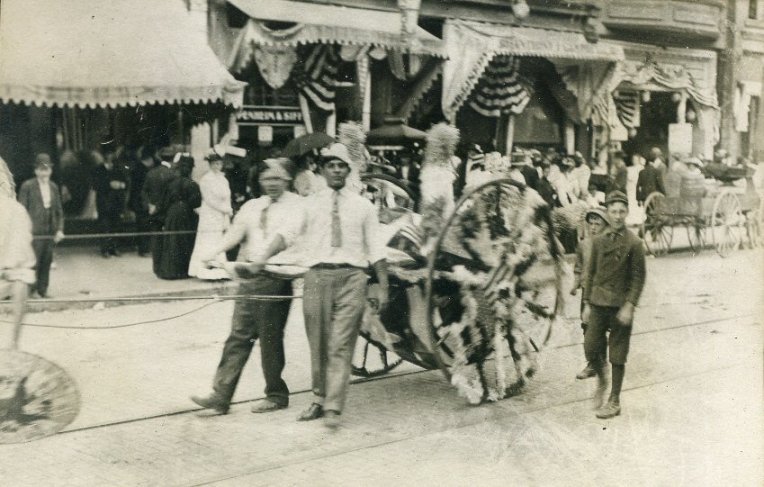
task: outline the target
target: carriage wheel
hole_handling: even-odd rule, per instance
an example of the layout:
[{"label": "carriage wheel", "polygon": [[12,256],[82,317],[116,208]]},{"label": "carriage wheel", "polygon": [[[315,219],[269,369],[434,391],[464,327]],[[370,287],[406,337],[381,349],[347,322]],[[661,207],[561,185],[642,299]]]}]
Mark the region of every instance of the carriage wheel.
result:
[{"label": "carriage wheel", "polygon": [[673,228],[670,214],[668,210],[666,197],[662,193],[656,192],[652,192],[645,201],[645,220],[641,228],[641,235],[649,253],[657,257],[665,255],[669,252],[673,238]]},{"label": "carriage wheel", "polygon": [[0,350],[0,394],[2,405],[0,409],[0,444],[21,443],[36,440],[59,432],[74,420],[80,410],[80,398],[76,383],[61,367],[35,355],[15,350]]},{"label": "carriage wheel", "polygon": [[742,229],[745,219],[742,213],[741,205],[737,196],[729,190],[724,190],[717,197],[714,202],[711,217],[711,231],[713,238],[713,243],[718,254],[722,257],[726,257],[739,247],[742,241]]},{"label": "carriage wheel", "polygon": [[[413,211],[415,207],[414,192],[395,178],[384,174],[363,174],[361,178],[364,188],[364,194],[378,209],[380,221],[387,223]],[[366,378],[384,375],[402,363],[402,358],[389,349],[378,336],[362,329],[353,355],[352,370],[353,375]],[[378,329],[379,333],[385,332]],[[368,302],[367,305],[374,306]]]},{"label": "carriage wheel", "polygon": [[690,248],[694,255],[701,252],[705,246],[706,242],[705,234],[705,228],[701,221],[694,219],[685,226],[687,233],[688,240]]},{"label": "carriage wheel", "polygon": [[390,351],[382,344],[376,341],[367,333],[361,332],[354,356],[351,371],[354,376],[367,378],[380,376],[385,374],[392,370],[402,363],[402,359],[394,353]]},{"label": "carriage wheel", "polygon": [[428,276],[426,283],[427,323],[430,334],[430,347],[443,373],[471,403],[498,399],[510,394],[510,390],[532,376],[537,369],[536,356],[550,338],[553,323],[562,304],[562,252],[555,237],[549,209],[537,194],[508,179],[490,181],[463,194],[435,240],[434,249],[429,255]]}]

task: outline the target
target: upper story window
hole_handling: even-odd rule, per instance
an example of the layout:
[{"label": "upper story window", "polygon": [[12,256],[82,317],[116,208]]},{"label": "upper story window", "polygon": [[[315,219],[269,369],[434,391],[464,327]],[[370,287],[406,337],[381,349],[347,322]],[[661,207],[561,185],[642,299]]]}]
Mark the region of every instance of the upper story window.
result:
[{"label": "upper story window", "polygon": [[754,20],[758,19],[759,9],[759,5],[758,5],[760,0],[749,0],[748,5],[748,18],[750,19],[754,19]]}]

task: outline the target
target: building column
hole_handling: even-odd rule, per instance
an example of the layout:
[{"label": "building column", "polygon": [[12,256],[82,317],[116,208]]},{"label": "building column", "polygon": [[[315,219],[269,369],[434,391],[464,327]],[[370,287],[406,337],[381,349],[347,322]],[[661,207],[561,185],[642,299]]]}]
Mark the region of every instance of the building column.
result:
[{"label": "building column", "polygon": [[727,150],[733,161],[739,156],[739,135],[736,130],[734,105],[737,86],[737,76],[736,69],[741,55],[739,35],[736,28],[736,1],[729,1],[727,5],[727,22],[725,22],[725,48],[720,51],[718,59],[717,83],[720,111],[720,138],[719,147]]}]

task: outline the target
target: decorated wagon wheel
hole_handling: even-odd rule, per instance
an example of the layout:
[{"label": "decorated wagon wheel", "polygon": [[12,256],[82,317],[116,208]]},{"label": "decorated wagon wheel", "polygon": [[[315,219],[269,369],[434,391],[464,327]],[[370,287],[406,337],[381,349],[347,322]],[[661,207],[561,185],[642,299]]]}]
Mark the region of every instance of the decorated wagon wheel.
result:
[{"label": "decorated wagon wheel", "polygon": [[[373,377],[385,374],[402,363],[402,358],[394,352],[391,336],[380,322],[376,307],[378,302],[374,296],[376,286],[370,285],[359,341],[354,352],[352,367],[353,375],[361,377]],[[395,178],[382,174],[364,174],[361,178],[364,185],[364,194],[378,209],[380,221],[387,224],[410,213],[415,208],[415,200],[413,191]]]},{"label": "decorated wagon wheel", "polygon": [[516,394],[537,369],[537,354],[549,340],[553,322],[562,305],[562,285],[563,263],[560,245],[555,236],[549,209],[537,193],[508,179],[500,179],[483,184],[466,193],[457,203],[454,211],[442,229],[429,256],[426,290],[427,311],[425,315],[430,335],[430,347],[440,368],[453,385],[473,404]]},{"label": "decorated wagon wheel", "polygon": [[665,255],[669,252],[673,238],[673,226],[669,212],[666,198],[662,193],[654,192],[649,195],[644,204],[645,212],[645,219],[641,228],[641,234],[648,251],[656,257]]},{"label": "decorated wagon wheel", "polygon": [[711,215],[711,232],[713,244],[718,254],[722,257],[726,257],[739,247],[742,241],[743,226],[745,221],[742,211],[741,205],[737,195],[728,189],[724,189],[715,199]]}]

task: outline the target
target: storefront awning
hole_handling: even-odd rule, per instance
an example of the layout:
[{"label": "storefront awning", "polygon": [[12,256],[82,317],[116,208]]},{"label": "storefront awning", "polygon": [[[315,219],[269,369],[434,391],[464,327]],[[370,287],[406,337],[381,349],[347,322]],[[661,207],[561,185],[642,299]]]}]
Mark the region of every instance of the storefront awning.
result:
[{"label": "storefront awning", "polygon": [[[241,65],[251,54],[250,45],[265,46],[294,46],[317,43],[362,46],[376,46],[405,52],[442,58],[446,57],[445,48],[441,40],[418,26],[412,41],[407,41],[401,34],[402,21],[400,13],[309,3],[296,1],[274,0],[230,0],[228,1],[253,19],[242,30],[228,65],[232,68]],[[265,25],[265,21],[289,22],[296,25],[283,29],[270,29]]]},{"label": "storefront awning", "polygon": [[565,60],[584,62],[616,63],[624,59],[623,49],[619,45],[588,42],[582,33],[555,31],[537,28],[490,24],[459,20],[448,20],[444,26],[444,41],[448,58],[444,65],[442,106],[445,116],[452,120],[475,86],[491,60],[498,55],[543,57],[552,61]]},{"label": "storefront awning", "polygon": [[242,106],[243,85],[230,75],[207,44],[205,34],[196,28],[181,0],[83,0],[71,1],[49,0],[2,0],[2,15],[0,19],[0,101],[52,106],[113,107],[153,104],[222,102],[234,106]]}]

